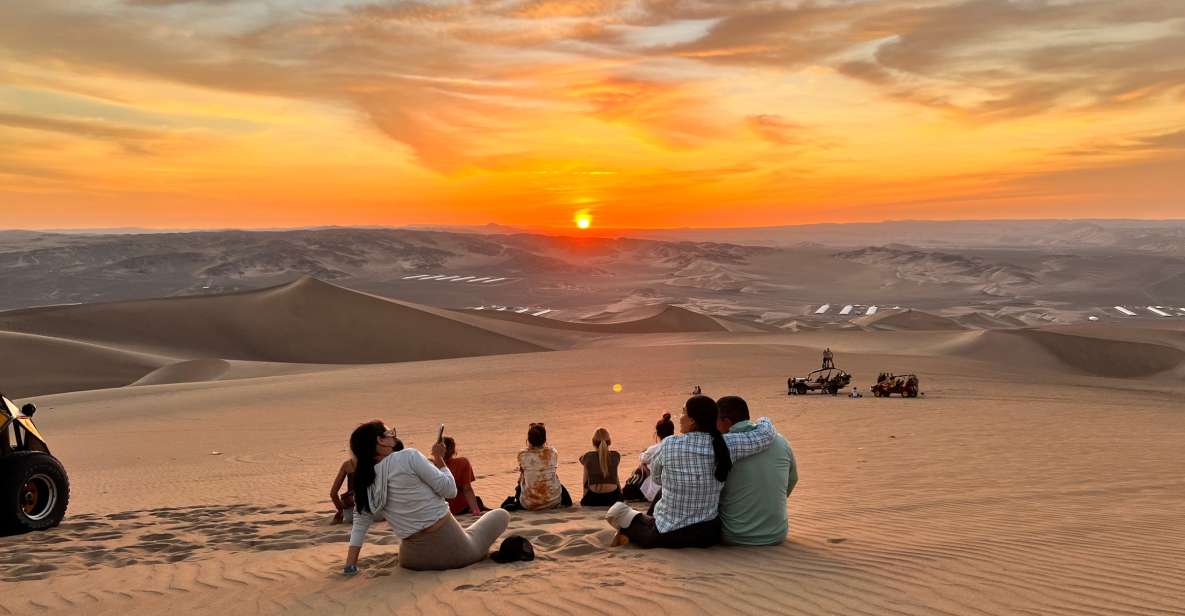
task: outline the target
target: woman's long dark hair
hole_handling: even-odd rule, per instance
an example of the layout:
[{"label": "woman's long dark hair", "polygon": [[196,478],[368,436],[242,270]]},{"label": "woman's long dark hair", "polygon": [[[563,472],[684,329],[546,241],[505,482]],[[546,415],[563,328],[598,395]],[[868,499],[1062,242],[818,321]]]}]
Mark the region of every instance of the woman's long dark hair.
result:
[{"label": "woman's long dark hair", "polygon": [[711,437],[715,460],[715,478],[722,483],[726,480],[732,466],[730,452],[722,435],[717,428],[718,410],[716,402],[708,396],[698,395],[688,399],[685,405],[686,413],[696,424],[695,431],[708,433]]},{"label": "woman's long dark hair", "polygon": [[371,512],[368,496],[368,489],[374,482],[376,477],[374,460],[377,455],[377,441],[387,429],[381,420],[373,420],[360,425],[352,432],[349,442],[351,451],[356,461],[356,468],[354,485],[356,510],[361,513]]}]

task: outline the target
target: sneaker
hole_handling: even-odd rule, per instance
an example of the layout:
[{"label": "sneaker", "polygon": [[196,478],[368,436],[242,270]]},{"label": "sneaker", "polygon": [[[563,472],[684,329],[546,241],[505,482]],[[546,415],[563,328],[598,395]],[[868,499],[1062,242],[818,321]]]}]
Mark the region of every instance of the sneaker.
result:
[{"label": "sneaker", "polygon": [[619,530],[613,539],[610,544],[611,547],[618,547],[623,546],[629,544],[629,538],[624,532]]},{"label": "sneaker", "polygon": [[350,576],[356,575],[358,573],[358,569],[356,565],[346,565],[343,570],[343,575]]},{"label": "sneaker", "polygon": [[613,528],[619,530],[627,528],[635,517],[639,513],[627,504],[619,501],[611,506],[606,513],[605,518]]}]

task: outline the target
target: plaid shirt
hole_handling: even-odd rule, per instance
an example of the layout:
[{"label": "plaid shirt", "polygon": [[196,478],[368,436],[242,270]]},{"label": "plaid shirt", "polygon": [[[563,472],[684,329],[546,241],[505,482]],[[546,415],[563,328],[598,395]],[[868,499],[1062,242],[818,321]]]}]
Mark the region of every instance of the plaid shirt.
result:
[{"label": "plaid shirt", "polygon": [[[667,437],[651,464],[651,477],[662,487],[661,496],[655,506],[655,520],[658,531],[664,533],[716,518],[718,514],[719,497],[724,484],[715,479],[715,457],[710,434],[703,432],[694,432]],[[770,447],[775,437],[776,432],[768,418],[761,418],[754,431],[724,434],[724,438],[734,462],[761,452]]]}]

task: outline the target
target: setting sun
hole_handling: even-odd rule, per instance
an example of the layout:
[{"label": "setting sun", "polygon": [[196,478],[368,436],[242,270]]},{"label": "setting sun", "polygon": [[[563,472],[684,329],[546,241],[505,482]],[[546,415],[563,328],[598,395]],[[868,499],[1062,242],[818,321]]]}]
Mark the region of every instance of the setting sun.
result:
[{"label": "setting sun", "polygon": [[581,210],[576,212],[573,218],[577,227],[581,229],[588,229],[591,225],[591,216],[587,210]]}]

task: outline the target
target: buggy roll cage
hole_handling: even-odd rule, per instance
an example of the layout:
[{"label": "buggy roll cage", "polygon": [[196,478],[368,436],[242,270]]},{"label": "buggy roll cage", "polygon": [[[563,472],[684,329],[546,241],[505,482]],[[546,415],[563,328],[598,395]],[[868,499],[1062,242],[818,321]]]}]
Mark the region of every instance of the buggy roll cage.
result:
[{"label": "buggy roll cage", "polygon": [[[23,408],[19,408],[9,399],[0,392],[0,455],[7,455],[15,451],[39,451],[50,453],[47,444],[33,422],[31,415],[36,410],[35,406],[28,404]],[[12,427],[13,440],[9,440],[8,429]]]}]

